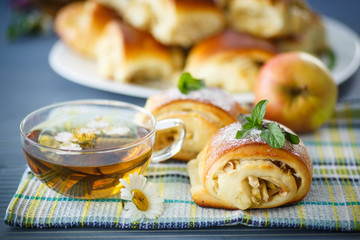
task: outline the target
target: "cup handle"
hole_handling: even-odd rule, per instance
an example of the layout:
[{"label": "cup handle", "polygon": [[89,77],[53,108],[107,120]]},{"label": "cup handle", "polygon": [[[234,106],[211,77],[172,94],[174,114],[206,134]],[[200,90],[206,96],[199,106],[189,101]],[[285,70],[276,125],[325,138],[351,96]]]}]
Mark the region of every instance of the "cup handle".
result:
[{"label": "cup handle", "polygon": [[156,130],[162,130],[174,127],[179,127],[180,131],[180,138],[175,140],[173,143],[163,149],[154,152],[152,156],[152,160],[151,161],[156,163],[159,162],[166,160],[170,158],[180,151],[181,148],[185,138],[185,125],[183,121],[179,119],[171,118],[173,119],[166,119],[158,121],[156,126]]}]

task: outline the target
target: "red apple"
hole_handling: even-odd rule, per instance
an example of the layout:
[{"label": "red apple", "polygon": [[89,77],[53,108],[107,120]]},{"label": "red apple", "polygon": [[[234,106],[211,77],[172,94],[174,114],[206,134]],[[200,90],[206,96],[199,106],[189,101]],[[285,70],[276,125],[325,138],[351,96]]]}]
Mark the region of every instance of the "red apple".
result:
[{"label": "red apple", "polygon": [[296,132],[306,132],[315,130],[327,121],[333,113],[337,98],[337,86],[332,77],[327,67],[317,58],[309,54],[301,52],[290,52],[279,54],[272,58],[261,67],[255,86],[255,103],[265,99],[269,100],[267,107],[265,118],[279,122]]}]

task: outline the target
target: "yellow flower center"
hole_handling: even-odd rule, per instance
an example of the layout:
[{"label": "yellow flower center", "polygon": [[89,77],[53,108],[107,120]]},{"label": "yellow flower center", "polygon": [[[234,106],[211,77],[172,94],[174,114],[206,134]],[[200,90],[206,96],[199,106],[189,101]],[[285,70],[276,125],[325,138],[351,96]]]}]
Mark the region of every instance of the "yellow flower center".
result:
[{"label": "yellow flower center", "polygon": [[82,129],[77,128],[72,130],[73,138],[77,141],[75,142],[82,144],[80,143],[85,143],[90,142],[96,138],[96,134],[92,131],[91,130],[87,131],[82,130]]},{"label": "yellow flower center", "polygon": [[148,201],[145,195],[142,191],[136,189],[132,191],[133,195],[133,197],[132,201],[136,206],[139,210],[144,211],[146,211],[148,209],[149,205]]}]

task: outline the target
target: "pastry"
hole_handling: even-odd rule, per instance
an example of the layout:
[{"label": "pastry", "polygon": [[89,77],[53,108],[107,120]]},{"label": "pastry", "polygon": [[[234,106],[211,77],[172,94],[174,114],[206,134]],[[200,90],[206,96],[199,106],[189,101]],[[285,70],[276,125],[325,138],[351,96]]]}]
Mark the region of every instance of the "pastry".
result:
[{"label": "pastry", "polygon": [[217,7],[215,3],[211,0],[155,0],[133,0],[129,1],[103,0],[97,0],[115,8],[126,21],[133,26],[140,29],[149,31],[157,40],[166,45],[176,45],[184,47],[190,47],[195,43],[202,39],[212,35],[222,30],[224,26],[225,22],[221,9]]},{"label": "pastry", "polygon": [[113,10],[93,1],[88,1],[86,2],[73,2],[60,9],[55,18],[54,24],[54,28],[56,32],[65,43],[73,50],[80,54],[94,59],[96,58],[97,46],[98,41],[104,30],[106,25],[111,21],[118,18],[117,13]]},{"label": "pastry", "polygon": [[219,34],[208,38],[196,44],[191,50],[186,61],[185,70],[191,73],[194,77],[204,79],[207,86],[213,86],[222,88],[232,93],[249,92],[253,91],[258,72],[262,64],[277,53],[276,47],[268,41],[254,37],[250,35],[231,30],[227,30]]},{"label": "pastry", "polygon": [[100,74],[117,82],[124,83],[137,83],[151,86],[152,82],[163,86],[157,86],[158,88],[163,87],[169,87],[172,76],[175,72],[179,70],[181,60],[181,53],[176,53],[155,40],[150,34],[132,27],[119,21],[111,21],[105,28],[104,33],[99,41],[97,56],[98,67]]},{"label": "pastry", "polygon": [[[176,154],[174,158],[186,161],[194,158],[203,148],[207,142],[216,131],[221,128],[236,121],[238,113],[244,113],[245,111],[233,98],[231,95],[218,88],[205,88],[195,91],[191,91],[188,95],[183,94],[176,88],[172,88],[168,90],[152,96],[147,101],[144,107],[148,110],[159,120],[170,118],[178,118],[183,120],[185,124],[186,132],[185,140],[182,148],[178,154]],[[167,131],[156,135],[156,146],[161,146],[166,145],[173,139],[176,132]]]},{"label": "pastry", "polygon": [[182,53],[165,46],[155,40],[150,34],[132,27],[126,24],[120,19],[115,11],[99,3],[92,1],[87,1],[83,2],[75,2],[68,5],[61,9],[55,20],[55,29],[59,36],[71,49],[87,57],[93,58],[96,61],[99,74],[104,77],[120,83],[139,83],[143,85],[152,86],[159,88],[165,88],[170,86],[173,74],[181,69],[183,64],[183,57]]},{"label": "pastry", "polygon": [[[296,145],[286,141],[284,146],[279,149],[270,147],[260,136],[260,130],[253,130],[245,138],[239,139],[234,138],[241,127],[240,123],[234,123],[221,129],[215,134],[196,158],[188,163],[188,168],[191,184],[191,194],[196,204],[204,207],[208,207],[230,209],[239,209],[268,208],[281,206],[295,203],[303,199],[309,190],[312,179],[312,164],[308,153],[302,142]],[[283,129],[291,133],[286,127],[279,125]]]},{"label": "pastry", "polygon": [[321,18],[319,15],[313,14],[311,19],[312,19],[311,25],[306,28],[305,30],[300,33],[286,37],[275,39],[273,40],[274,44],[278,47],[281,52],[294,51],[301,51],[309,53],[313,55],[318,56],[327,51],[329,48],[326,37],[326,32]]},{"label": "pastry", "polygon": [[225,10],[227,13],[227,18],[229,26],[239,31],[249,33],[256,36],[264,38],[277,38],[296,34],[300,33],[308,27],[311,23],[311,19],[312,13],[310,9],[307,5],[304,0],[228,0],[225,5]]}]

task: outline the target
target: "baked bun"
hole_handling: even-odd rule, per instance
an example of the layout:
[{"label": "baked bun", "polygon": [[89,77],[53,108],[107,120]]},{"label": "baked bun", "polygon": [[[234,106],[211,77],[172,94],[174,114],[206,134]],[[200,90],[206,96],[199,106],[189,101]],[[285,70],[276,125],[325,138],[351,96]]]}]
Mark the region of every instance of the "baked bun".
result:
[{"label": "baked bun", "polygon": [[156,41],[150,34],[132,27],[122,22],[115,11],[99,3],[92,1],[75,2],[68,5],[61,9],[55,20],[55,30],[64,42],[73,50],[85,56],[93,58],[97,62],[99,74],[116,82],[125,83],[138,83],[145,85],[165,88],[171,86],[171,80],[175,72],[179,71],[183,64],[183,54],[179,51],[173,50]]},{"label": "baked bun", "polygon": [[106,27],[103,35],[99,41],[97,56],[99,72],[104,76],[113,79],[117,82],[126,83],[140,83],[144,85],[151,85],[153,82],[162,83],[163,87],[169,87],[165,84],[170,83],[170,79],[179,66],[175,56],[171,50],[158,42],[149,34],[145,32],[136,29],[119,21],[111,21]]},{"label": "baked bun", "polygon": [[278,47],[280,51],[284,52],[289,51],[301,51],[309,53],[316,56],[328,50],[329,46],[326,39],[326,32],[321,18],[319,15],[313,14],[311,19],[313,19],[311,23],[303,32],[287,37],[276,39],[274,39],[274,44]]},{"label": "baked bun", "polygon": [[217,7],[215,3],[211,0],[155,0],[134,0],[130,1],[100,0],[99,1],[113,7],[118,10],[125,20],[133,26],[140,29],[149,31],[157,40],[166,45],[176,45],[184,47],[189,47],[200,40],[216,33],[223,29],[225,22],[221,9]]},{"label": "baked bun", "polygon": [[[186,130],[186,134],[183,146],[179,153],[174,156],[175,158],[186,161],[194,158],[203,148],[207,142],[217,130],[236,121],[238,113],[244,113],[245,111],[234,99],[231,95],[218,88],[206,88],[195,91],[191,91],[188,95],[182,94],[176,87],[152,96],[146,101],[145,108],[153,114],[157,120],[172,118],[178,118],[184,121]],[[168,132],[160,132],[156,137],[156,146],[159,148],[170,143],[176,134],[176,132],[166,131]]]},{"label": "baked bun", "polygon": [[[310,188],[312,177],[312,164],[308,153],[302,142],[296,145],[286,142],[284,146],[280,149],[272,148],[261,139],[259,130],[253,130],[247,137],[240,139],[235,138],[237,131],[241,129],[240,123],[234,123],[219,130],[211,139],[200,154],[193,160],[188,163],[188,168],[191,184],[191,191],[192,197],[196,204],[206,207],[233,209],[271,208],[295,203],[304,198]],[[289,132],[292,131],[279,124],[279,126]]]},{"label": "baked bun", "polygon": [[96,57],[97,45],[100,36],[102,35],[106,25],[111,21],[118,18],[117,13],[113,10],[93,1],[88,1],[86,2],[73,2],[60,9],[55,18],[54,24],[54,28],[56,32],[60,37],[71,49],[84,56],[94,58]]},{"label": "baked bun", "polygon": [[201,41],[192,48],[188,56],[184,70],[190,72],[194,77],[204,79],[207,86],[213,86],[222,88],[233,93],[253,91],[258,72],[262,64],[277,53],[276,47],[268,41],[254,37],[250,35],[231,30],[227,30],[217,35],[213,36]]},{"label": "baked bun", "polygon": [[309,26],[311,22],[311,16],[312,14],[309,8],[303,0],[229,0],[225,5],[226,7],[228,23],[231,27],[239,31],[245,32],[263,38],[275,38],[297,34],[301,32]]}]

